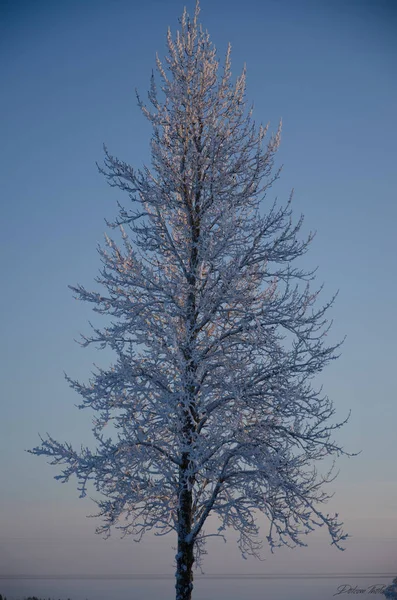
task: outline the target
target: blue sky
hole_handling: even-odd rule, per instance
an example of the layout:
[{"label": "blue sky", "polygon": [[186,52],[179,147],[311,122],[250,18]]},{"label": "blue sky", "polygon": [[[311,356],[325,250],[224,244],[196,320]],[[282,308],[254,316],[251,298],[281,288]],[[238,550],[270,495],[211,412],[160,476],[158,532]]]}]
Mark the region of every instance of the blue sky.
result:
[{"label": "blue sky", "polygon": [[[92,363],[106,364],[110,356],[80,349],[74,342],[92,316],[89,308],[74,301],[66,285],[80,282],[90,287],[101,263],[95,248],[106,230],[104,219],[114,216],[119,195],[108,187],[94,166],[103,159],[103,141],[114,154],[138,167],[149,160],[150,128],[136,105],[134,88],[145,94],[157,51],[163,56],[167,26],[175,31],[184,3],[175,0],[59,1],[2,1],[0,5],[1,96],[1,268],[3,285],[0,297],[2,321],[1,368],[0,473],[1,477],[0,550],[2,573],[117,572],[143,570],[149,553],[155,548],[159,573],[171,568],[173,555],[170,538],[156,546],[151,538],[138,547],[130,541],[104,542],[94,536],[95,521],[84,517],[96,508],[88,501],[79,500],[73,483],[63,486],[51,479],[57,470],[23,451],[38,443],[37,431],[80,444],[91,440],[89,415],[73,407],[79,400],[63,380],[63,372],[84,380],[89,376]],[[228,0],[202,1],[202,19],[222,57],[230,40],[234,75],[247,65],[247,99],[254,102],[256,120],[270,123],[273,131],[282,116],[283,132],[279,161],[285,168],[274,192],[282,200],[294,186],[296,214],[305,213],[305,229],[318,231],[305,263],[319,267],[318,280],[325,283],[325,295],[341,290],[333,312],[335,339],[348,335],[341,358],[326,370],[321,379],[341,418],[352,408],[352,418],[339,437],[348,451],[363,450],[358,458],[340,461],[341,474],[334,487],[337,492],[331,508],[338,510],[354,537],[343,556],[329,548],[326,536],[314,536],[312,549],[284,553],[263,563],[242,564],[233,546],[222,547],[222,556],[207,562],[213,571],[297,570],[312,572],[326,562],[328,570],[392,570],[397,540],[396,385],[395,381],[397,306],[396,259],[396,108],[397,6],[391,1]],[[62,541],[62,551],[54,551],[55,540]]]}]

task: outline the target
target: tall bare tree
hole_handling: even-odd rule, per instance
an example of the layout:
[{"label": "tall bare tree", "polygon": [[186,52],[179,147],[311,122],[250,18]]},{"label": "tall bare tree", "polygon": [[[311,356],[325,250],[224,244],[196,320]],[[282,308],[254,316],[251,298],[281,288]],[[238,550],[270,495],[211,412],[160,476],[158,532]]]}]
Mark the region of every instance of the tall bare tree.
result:
[{"label": "tall bare tree", "polygon": [[[270,523],[267,541],[271,548],[281,545],[305,545],[302,538],[316,526],[325,525],[337,548],[346,537],[337,516],[323,515],[318,506],[329,498],[323,488],[332,475],[318,476],[314,464],[321,459],[346,452],[332,440],[333,431],[344,423],[332,424],[334,409],[330,400],[314,387],[312,379],[335,356],[338,346],[326,346],[326,312],[333,300],[317,307],[318,291],[308,286],[314,275],[303,271],[294,262],[305,253],[312,238],[300,239],[302,218],[292,221],[290,199],[284,207],[268,201],[268,191],[281,172],[272,167],[280,141],[280,130],[268,138],[266,128],[256,126],[245,103],[245,71],[232,83],[229,47],[221,73],[213,44],[198,22],[198,3],[193,20],[184,11],[175,39],[168,31],[168,54],[165,65],[156,60],[162,87],[158,90],[153,76],[149,93],[150,109],[138,98],[139,105],[153,127],[150,169],[136,170],[107,151],[103,171],[110,183],[130,196],[112,226],[121,229],[122,241],[106,238],[106,246],[100,250],[103,266],[98,282],[104,291],[92,292],[79,285],[72,288],[79,299],[93,303],[95,312],[113,317],[111,324],[83,338],[83,345],[96,344],[113,349],[118,359],[108,370],[99,369],[87,385],[68,379],[82,398],[81,408],[92,408],[97,414],[94,432],[98,448],[78,451],[47,436],[32,453],[49,457],[52,464],[63,465],[61,482],[76,474],[82,497],[90,480],[103,499],[98,501],[103,524],[97,531],[108,535],[113,525],[138,538],[153,528],[160,534],[177,532],[176,600],[190,600],[193,587],[192,563],[200,563],[206,537],[204,526],[210,514],[219,517],[218,536],[228,527],[238,530],[241,553],[258,556],[262,544],[255,514],[262,512]],[[105,438],[102,428],[112,421],[115,434]]]}]

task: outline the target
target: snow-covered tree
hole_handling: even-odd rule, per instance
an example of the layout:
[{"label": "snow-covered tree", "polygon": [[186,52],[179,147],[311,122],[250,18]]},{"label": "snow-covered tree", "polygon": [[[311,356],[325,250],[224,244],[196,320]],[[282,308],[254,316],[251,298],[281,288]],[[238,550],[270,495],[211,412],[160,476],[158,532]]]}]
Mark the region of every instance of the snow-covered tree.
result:
[{"label": "snow-covered tree", "polygon": [[[345,453],[331,436],[343,423],[333,423],[334,405],[314,385],[313,379],[336,354],[338,345],[326,345],[326,313],[333,300],[318,307],[318,292],[309,286],[314,274],[304,271],[294,262],[306,252],[312,238],[300,239],[301,218],[294,222],[291,215],[291,198],[283,207],[269,201],[268,192],[281,171],[273,169],[274,157],[280,142],[280,130],[268,137],[266,127],[257,127],[245,102],[245,71],[232,83],[229,47],[220,71],[214,46],[198,22],[198,4],[192,20],[184,13],[175,39],[168,31],[168,53],[165,64],[156,59],[161,88],[152,76],[148,108],[138,96],[139,106],[152,125],[151,166],[138,171],[106,151],[105,166],[100,169],[111,183],[130,197],[111,226],[121,229],[120,241],[108,237],[100,253],[103,265],[98,281],[102,291],[88,291],[81,285],[72,288],[79,299],[93,304],[96,312],[111,317],[111,323],[83,338],[83,344],[112,348],[117,360],[109,369],[98,369],[88,385],[67,379],[82,398],[81,408],[92,408],[97,416],[93,430],[98,447],[78,451],[47,436],[32,453],[49,457],[52,464],[63,465],[60,481],[77,476],[82,497],[90,481],[101,495],[98,503],[103,524],[97,531],[108,535],[113,525],[139,539],[146,531],[155,530],[159,534],[177,533],[176,600],[191,599],[193,562],[200,563],[206,536],[204,528],[210,514],[219,518],[218,536],[228,527],[238,531],[241,554],[258,556],[262,545],[257,516],[262,513],[269,525],[267,540],[270,547],[304,545],[304,535],[324,524],[337,548],[346,537],[337,516],[322,513],[318,506],[329,498],[323,488],[332,475],[318,476],[315,462]],[[103,429],[111,421],[115,435],[105,436]]]},{"label": "snow-covered tree", "polygon": [[392,584],[391,584],[387,587],[382,592],[385,597],[386,598],[391,600],[396,599],[397,599],[397,578],[396,576],[393,580]]}]

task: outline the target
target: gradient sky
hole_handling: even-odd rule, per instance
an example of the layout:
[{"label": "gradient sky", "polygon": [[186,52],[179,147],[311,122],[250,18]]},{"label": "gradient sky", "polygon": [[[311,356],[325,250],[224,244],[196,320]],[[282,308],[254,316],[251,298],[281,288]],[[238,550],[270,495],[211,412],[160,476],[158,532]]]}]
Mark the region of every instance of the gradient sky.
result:
[{"label": "gradient sky", "polygon": [[[110,356],[79,348],[72,340],[88,329],[89,307],[73,300],[68,284],[92,285],[100,264],[96,249],[106,230],[104,220],[116,214],[116,200],[124,198],[109,188],[96,170],[95,161],[101,162],[103,141],[115,155],[138,167],[149,160],[150,128],[135,104],[134,87],[145,95],[157,51],[164,56],[167,26],[175,31],[184,3],[178,0],[0,1],[1,221],[2,317],[0,455],[0,574],[123,573],[146,571],[149,554],[154,553],[156,573],[172,572],[174,539],[147,539],[140,545],[114,536],[107,543],[93,533],[97,522],[84,516],[96,511],[90,500],[79,500],[74,481],[64,486],[53,480],[57,470],[23,451],[38,444],[38,433],[49,432],[57,439],[90,444],[90,415],[74,408],[79,399],[63,380],[63,371],[83,381],[89,377],[92,363],[107,364]],[[282,116],[283,134],[279,160],[285,167],[274,193],[284,200],[294,186],[296,214],[305,213],[305,231],[318,230],[305,264],[319,267],[318,282],[325,282],[324,298],[341,290],[333,312],[333,339],[347,336],[342,355],[320,377],[342,420],[351,408],[351,421],[337,436],[348,451],[363,451],[357,458],[339,460],[340,476],[333,486],[336,493],[329,510],[338,510],[352,538],[343,554],[330,547],[326,534],[314,534],[307,549],[282,551],[262,563],[241,560],[233,543],[212,542],[205,566],[208,572],[397,572],[396,348],[397,304],[396,259],[396,113],[397,3],[389,1],[202,0],[202,19],[222,57],[230,40],[234,75],[247,63],[247,99],[254,102],[256,120],[270,123],[273,131]]]}]

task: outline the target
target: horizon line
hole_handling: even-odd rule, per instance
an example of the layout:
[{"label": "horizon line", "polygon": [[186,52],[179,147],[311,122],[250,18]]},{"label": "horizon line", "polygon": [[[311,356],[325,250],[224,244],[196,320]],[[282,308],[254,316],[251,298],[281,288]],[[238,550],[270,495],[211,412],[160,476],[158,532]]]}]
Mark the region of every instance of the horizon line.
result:
[{"label": "horizon line", "polygon": [[[270,574],[256,573],[243,573],[239,574],[233,573],[229,573],[195,574],[195,578],[200,579],[246,579],[250,578],[263,579],[332,579],[345,577],[366,579],[375,577],[384,578],[393,578],[397,576],[397,573],[367,573],[348,572],[344,573],[305,573],[301,574],[297,573],[274,573]],[[107,575],[99,574],[75,574],[53,575],[45,574],[41,575],[27,574],[0,574],[0,580],[10,579],[19,580],[17,579],[52,580],[79,580],[83,579],[88,580],[92,579],[101,580],[118,580],[125,579],[129,580],[142,579],[174,579],[174,574],[143,574],[137,573],[135,574],[111,574]]]}]

